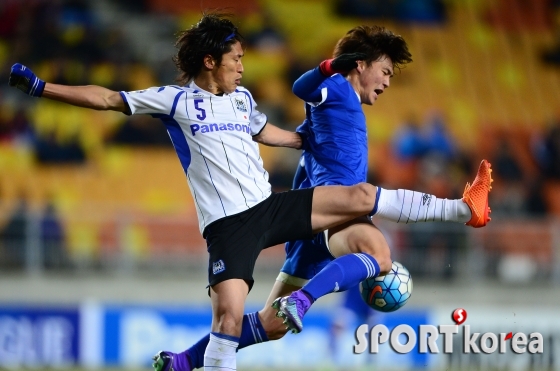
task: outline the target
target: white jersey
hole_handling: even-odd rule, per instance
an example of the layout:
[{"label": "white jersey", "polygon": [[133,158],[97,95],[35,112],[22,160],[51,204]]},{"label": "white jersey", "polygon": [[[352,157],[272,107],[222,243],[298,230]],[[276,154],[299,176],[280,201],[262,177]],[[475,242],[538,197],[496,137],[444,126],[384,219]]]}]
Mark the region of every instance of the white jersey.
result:
[{"label": "white jersey", "polygon": [[256,104],[248,90],[239,86],[233,93],[217,96],[201,89],[192,82],[185,87],[173,86],[154,87],[145,90],[120,93],[133,114],[149,114],[162,120],[166,127],[187,177],[188,183],[196,206],[201,234],[210,223],[224,217],[244,211],[266,199],[271,195],[271,186],[259,152],[258,144],[252,140],[252,136],[259,134],[267,122],[267,116],[255,109]]}]

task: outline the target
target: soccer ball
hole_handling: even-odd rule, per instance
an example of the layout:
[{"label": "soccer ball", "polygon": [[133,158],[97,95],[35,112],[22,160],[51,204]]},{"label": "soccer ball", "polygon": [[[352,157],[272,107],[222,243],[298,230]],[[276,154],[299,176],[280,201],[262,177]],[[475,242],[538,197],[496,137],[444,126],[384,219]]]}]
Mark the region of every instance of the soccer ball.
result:
[{"label": "soccer ball", "polygon": [[373,278],[368,278],[360,283],[360,291],[362,298],[371,308],[383,312],[392,312],[404,306],[411,296],[413,286],[412,279],[408,270],[400,263],[393,261],[391,271],[386,275]]}]

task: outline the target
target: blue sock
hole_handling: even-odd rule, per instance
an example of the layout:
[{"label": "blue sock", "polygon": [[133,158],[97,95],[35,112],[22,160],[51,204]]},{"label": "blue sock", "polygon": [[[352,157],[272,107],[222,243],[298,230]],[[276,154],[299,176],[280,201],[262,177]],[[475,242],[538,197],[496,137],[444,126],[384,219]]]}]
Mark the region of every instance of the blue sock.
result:
[{"label": "blue sock", "polygon": [[329,293],[337,291],[344,291],[356,285],[367,278],[376,277],[379,273],[380,269],[376,259],[367,254],[361,253],[347,255],[337,258],[331,262],[309,281],[301,290],[310,297],[314,301],[323,296]]},{"label": "blue sock", "polygon": [[210,334],[207,334],[196,343],[188,349],[180,354],[184,354],[189,362],[191,369],[203,368],[204,364],[204,354],[207,346],[209,342]]},{"label": "blue sock", "polygon": [[374,207],[370,213],[369,216],[372,216],[376,214],[378,210],[379,202],[379,200],[381,193],[382,188],[378,186],[377,185],[376,199],[374,205]]},{"label": "blue sock", "polygon": [[239,349],[255,344],[269,341],[269,340],[260,320],[258,315],[258,311],[253,313],[245,314],[243,318],[241,335],[240,337],[238,349]]},{"label": "blue sock", "polygon": [[[253,313],[245,314],[243,318],[241,337],[240,335],[238,350],[245,347],[258,343],[269,341],[258,315],[258,311]],[[189,362],[191,369],[202,368],[204,367],[204,354],[209,341],[209,334],[207,334],[189,349],[179,354],[185,354]]]}]

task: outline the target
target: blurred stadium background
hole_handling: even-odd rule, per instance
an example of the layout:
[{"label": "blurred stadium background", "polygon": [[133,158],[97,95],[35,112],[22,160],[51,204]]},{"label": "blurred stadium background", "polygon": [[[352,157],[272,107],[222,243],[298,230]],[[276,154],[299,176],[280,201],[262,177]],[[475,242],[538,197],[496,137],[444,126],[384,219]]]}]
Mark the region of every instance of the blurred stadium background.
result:
[{"label": "blurred stadium background", "polygon": [[[293,130],[303,119],[303,104],[291,92],[291,84],[301,74],[331,55],[336,40],[357,24],[382,24],[405,37],[415,60],[393,79],[390,88],[373,107],[365,106],[369,133],[371,181],[384,187],[418,189],[448,198],[459,197],[483,157],[493,162],[495,183],[491,198],[493,223],[481,230],[438,224],[396,226],[379,222],[393,247],[393,256],[410,270],[416,282],[412,298],[405,308],[377,321],[389,323],[450,323],[450,312],[459,306],[468,310],[470,323],[482,332],[541,331],[545,339],[544,355],[471,356],[418,354],[398,356],[388,348],[382,356],[352,355],[355,340],[350,329],[337,356],[329,347],[330,327],[339,294],[321,299],[310,313],[304,334],[239,352],[239,369],[428,369],[467,370],[560,369],[560,175],[560,1],[551,0],[199,0],[1,0],[0,11],[0,89],[0,368],[99,369],[148,369],[150,355],[160,349],[183,350],[209,329],[209,302],[205,290],[206,251],[184,175],[163,126],[155,119],[79,109],[44,100],[29,98],[6,85],[11,64],[24,62],[46,81],[76,85],[97,84],[117,90],[133,90],[174,83],[174,34],[199,20],[202,10],[223,7],[233,14],[247,41],[243,85],[251,90],[259,106],[274,124]],[[248,308],[259,310],[283,260],[283,248],[274,247],[261,254]],[[299,151],[261,148],[275,190],[289,189]]]}]

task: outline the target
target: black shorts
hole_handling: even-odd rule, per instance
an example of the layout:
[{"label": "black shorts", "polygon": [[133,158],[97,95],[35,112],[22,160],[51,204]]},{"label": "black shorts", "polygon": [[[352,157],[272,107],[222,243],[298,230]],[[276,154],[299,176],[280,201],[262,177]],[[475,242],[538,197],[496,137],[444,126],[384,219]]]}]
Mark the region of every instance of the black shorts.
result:
[{"label": "black shorts", "polygon": [[311,216],[313,193],[314,188],[308,188],[278,193],[274,193],[264,201],[243,212],[220,219],[210,224],[204,231],[203,235],[206,240],[209,254],[209,285],[212,286],[229,279],[244,279],[252,288],[254,267],[258,256],[263,249],[288,241],[312,238]]}]

